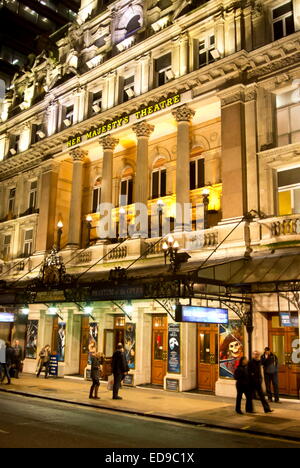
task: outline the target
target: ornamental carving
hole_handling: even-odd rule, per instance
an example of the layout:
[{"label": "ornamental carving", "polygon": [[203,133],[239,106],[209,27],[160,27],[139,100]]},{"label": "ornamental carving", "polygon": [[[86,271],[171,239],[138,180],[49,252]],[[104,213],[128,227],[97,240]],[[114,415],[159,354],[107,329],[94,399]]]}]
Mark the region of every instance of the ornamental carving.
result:
[{"label": "ornamental carving", "polygon": [[177,122],[191,122],[191,121],[195,114],[195,111],[187,106],[188,105],[184,105],[180,107],[171,112],[175,118]]},{"label": "ornamental carving", "polygon": [[86,157],[88,156],[88,152],[82,149],[78,148],[77,148],[70,151],[70,155],[72,158],[74,162],[83,162],[85,158]]},{"label": "ornamental carving", "polygon": [[143,137],[149,138],[154,130],[156,128],[152,125],[147,123],[148,122],[143,121],[143,122],[138,123],[133,126],[133,130],[136,134],[138,138]]},{"label": "ornamental carving", "polygon": [[110,150],[114,151],[115,147],[118,145],[119,141],[120,140],[109,135],[99,139],[100,145],[102,145],[104,150]]}]

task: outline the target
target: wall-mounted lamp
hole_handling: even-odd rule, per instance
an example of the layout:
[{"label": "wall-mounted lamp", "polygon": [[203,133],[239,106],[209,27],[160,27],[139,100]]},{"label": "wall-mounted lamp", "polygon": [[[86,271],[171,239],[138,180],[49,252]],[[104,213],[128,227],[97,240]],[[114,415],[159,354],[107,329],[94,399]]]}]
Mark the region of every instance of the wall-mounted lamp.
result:
[{"label": "wall-mounted lamp", "polygon": [[61,249],[61,239],[63,231],[63,222],[60,220],[57,224],[57,250],[60,251]]}]

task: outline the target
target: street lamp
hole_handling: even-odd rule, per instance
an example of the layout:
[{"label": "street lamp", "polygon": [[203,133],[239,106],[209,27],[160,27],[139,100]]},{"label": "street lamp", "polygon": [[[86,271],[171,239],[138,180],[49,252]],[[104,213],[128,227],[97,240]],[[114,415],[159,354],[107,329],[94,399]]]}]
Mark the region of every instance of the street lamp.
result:
[{"label": "street lamp", "polygon": [[63,231],[63,222],[60,220],[57,224],[57,251],[60,251],[61,249],[61,239]]},{"label": "street lamp", "polygon": [[172,271],[174,272],[178,269],[177,254],[178,256],[179,246],[178,240],[177,242],[171,234],[163,244],[163,248],[165,257],[165,264],[167,264],[167,259],[169,256]]},{"label": "street lamp", "polygon": [[24,315],[27,315],[28,316],[30,311],[28,306],[26,303],[21,309],[21,313]]},{"label": "street lamp", "polygon": [[92,223],[93,219],[91,215],[88,215],[86,218],[88,234],[87,235],[87,247],[89,247],[91,242],[91,237]]}]

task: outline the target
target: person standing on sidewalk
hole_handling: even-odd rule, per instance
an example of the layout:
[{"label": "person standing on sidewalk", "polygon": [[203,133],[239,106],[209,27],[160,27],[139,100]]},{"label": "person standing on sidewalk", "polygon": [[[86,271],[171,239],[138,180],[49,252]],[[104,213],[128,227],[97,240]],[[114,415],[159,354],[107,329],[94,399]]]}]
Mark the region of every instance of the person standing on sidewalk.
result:
[{"label": "person standing on sidewalk", "polygon": [[[101,353],[97,353],[94,355],[92,355],[91,360],[91,370],[92,386],[91,386],[89,398],[91,399],[95,399],[99,400],[98,394],[100,386],[100,376],[102,368],[103,362],[103,357]],[[95,391],[95,395],[93,395],[94,393]]]},{"label": "person standing on sidewalk", "polygon": [[40,357],[38,368],[37,377],[38,379],[43,368],[44,366],[45,368],[45,379],[47,379],[48,378],[49,368],[50,363],[51,349],[49,345],[46,345],[41,351],[39,354],[39,359]]},{"label": "person standing on sidewalk", "polygon": [[118,394],[121,384],[124,375],[128,373],[129,369],[128,365],[123,348],[123,344],[119,343],[115,352],[112,359],[112,371],[114,376],[113,393],[113,399],[119,400],[123,399]]},{"label": "person standing on sidewalk", "polygon": [[243,414],[241,409],[241,405],[243,394],[245,394],[246,398],[246,413],[253,413],[253,406],[251,386],[249,371],[248,366],[248,360],[245,356],[240,359],[239,365],[235,371],[234,375],[236,382],[237,393],[236,406],[236,412],[239,414]]},{"label": "person standing on sidewalk", "polygon": [[[13,350],[9,342],[5,342],[5,354],[4,359],[5,361],[1,363],[2,365],[2,370],[4,370],[4,374],[1,378],[1,385],[4,381],[5,377],[7,378],[7,385],[11,385],[10,369],[13,359]],[[2,359],[3,361],[3,356]]]},{"label": "person standing on sidewalk", "polygon": [[19,374],[22,370],[22,365],[24,358],[24,353],[19,341],[20,340],[16,340],[13,348],[14,354],[13,363],[15,367],[15,378],[18,379],[19,379]]},{"label": "person standing on sidewalk", "polygon": [[249,370],[250,380],[252,395],[256,393],[261,401],[265,413],[269,413],[273,412],[270,407],[265,397],[262,387],[263,378],[262,377],[262,367],[261,363],[260,354],[258,351],[254,351],[253,354],[252,361],[251,359],[248,366]]},{"label": "person standing on sidewalk", "polygon": [[267,393],[269,402],[273,402],[272,385],[274,390],[275,403],[280,403],[279,396],[278,365],[278,359],[276,355],[272,353],[269,347],[265,347],[265,352],[261,358],[261,362],[264,369],[264,375]]}]

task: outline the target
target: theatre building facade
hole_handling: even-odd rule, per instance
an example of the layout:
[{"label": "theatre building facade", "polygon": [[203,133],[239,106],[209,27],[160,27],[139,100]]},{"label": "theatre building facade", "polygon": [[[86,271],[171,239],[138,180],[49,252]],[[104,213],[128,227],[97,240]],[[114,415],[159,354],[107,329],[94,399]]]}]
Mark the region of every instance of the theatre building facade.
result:
[{"label": "theatre building facade", "polygon": [[49,343],[59,362],[59,376],[88,375],[90,354],[97,349],[105,355],[104,378],[110,374],[110,359],[119,341],[124,345],[130,369],[127,385],[156,385],[170,391],[200,390],[223,395],[234,395],[234,370],[240,357],[268,346],[279,356],[280,393],[300,397],[300,343],[299,339],[300,283],[300,0],[249,1],[121,0],[102,2],[82,0],[77,22],[52,35],[53,49],[40,54],[15,76],[1,106],[0,135],[0,340],[20,339],[26,349],[25,372],[35,373],[40,348]]}]

